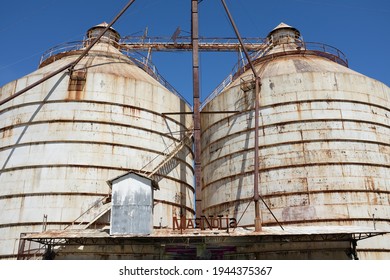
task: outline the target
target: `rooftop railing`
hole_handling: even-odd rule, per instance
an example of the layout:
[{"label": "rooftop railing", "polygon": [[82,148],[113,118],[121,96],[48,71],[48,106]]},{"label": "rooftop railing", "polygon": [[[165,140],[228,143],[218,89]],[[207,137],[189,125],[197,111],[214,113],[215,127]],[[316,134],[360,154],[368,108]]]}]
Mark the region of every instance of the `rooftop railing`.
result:
[{"label": "rooftop railing", "polygon": [[[326,44],[314,42],[302,42],[298,42],[273,45],[269,43],[264,45],[264,47],[257,51],[250,54],[251,61],[255,62],[264,59],[271,58],[291,54],[311,54],[323,57],[335,62],[348,68],[348,61],[346,56],[343,52],[336,48]],[[249,65],[247,59],[244,57],[239,60],[233,68],[231,72],[214,90],[202,103],[201,108],[202,110],[206,105],[209,102],[225,90],[225,88],[231,84],[236,78],[249,69]]]},{"label": "rooftop railing", "polygon": [[[265,44],[265,40],[260,38],[252,38],[246,43],[253,46],[255,50],[250,53],[250,59],[255,62],[263,59],[292,54],[312,54],[326,58],[344,66],[348,67],[348,61],[344,53],[338,49],[329,45],[321,43],[300,41],[298,42],[273,45],[269,42]],[[113,41],[113,45],[130,59],[134,63],[153,77],[165,87],[185,102],[188,106],[192,108],[191,104],[159,73],[152,61],[142,54],[133,49],[128,46],[135,43],[140,44],[156,43],[167,44],[167,38],[163,37],[155,37],[129,36],[121,39],[119,43]],[[233,68],[231,72],[202,103],[201,110],[211,100],[217,96],[239,76],[249,68],[247,59],[243,56]],[[44,53],[41,58],[40,65],[47,60],[55,58],[58,54],[81,50],[83,50],[90,39],[82,41],[77,41],[61,44],[51,48]],[[202,43],[206,46],[211,46],[210,49],[214,48],[224,50],[226,50],[226,46],[236,45],[237,41],[232,38],[202,38]],[[188,37],[180,37],[175,43],[189,43]]]},{"label": "rooftop railing", "polygon": [[[192,105],[160,74],[156,66],[152,62],[152,61],[140,53],[136,51],[126,48],[122,48],[121,45],[114,42],[113,45],[125,55],[135,64],[146,72],[155,79],[161,84],[178,97],[182,100],[192,109]],[[75,41],[61,44],[53,47],[42,54],[40,61],[40,66],[46,61],[50,59],[54,59],[58,55],[83,50],[88,43],[88,39],[84,41]]]}]

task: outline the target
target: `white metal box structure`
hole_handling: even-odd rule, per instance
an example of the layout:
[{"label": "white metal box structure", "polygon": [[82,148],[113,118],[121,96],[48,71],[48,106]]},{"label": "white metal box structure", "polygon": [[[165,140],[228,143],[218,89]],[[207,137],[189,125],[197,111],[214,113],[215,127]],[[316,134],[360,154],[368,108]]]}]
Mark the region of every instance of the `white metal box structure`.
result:
[{"label": "white metal box structure", "polygon": [[112,189],[112,204],[110,224],[110,235],[142,235],[151,234],[153,230],[153,181],[150,179],[134,173],[128,173],[111,181]]}]

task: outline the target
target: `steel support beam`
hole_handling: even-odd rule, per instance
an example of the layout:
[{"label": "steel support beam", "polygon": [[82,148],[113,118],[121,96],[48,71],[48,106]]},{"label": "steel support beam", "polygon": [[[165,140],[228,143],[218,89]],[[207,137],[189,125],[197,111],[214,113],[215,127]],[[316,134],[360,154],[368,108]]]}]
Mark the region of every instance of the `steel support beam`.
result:
[{"label": "steel support beam", "polygon": [[[168,42],[152,42],[158,39],[151,38],[145,38],[146,42],[140,40],[140,42],[129,42],[123,41],[120,43],[120,47],[127,50],[150,51],[148,50],[157,51],[192,51],[193,46],[191,42],[181,42],[177,43],[166,41]],[[216,42],[212,43],[203,42],[199,38],[198,47],[199,51],[208,52],[206,51],[215,52],[238,52],[242,50],[241,43],[229,43],[223,42],[223,39],[219,38],[207,38],[204,40],[213,40]],[[257,51],[265,47],[265,43],[245,43],[246,49],[251,52]],[[262,40],[258,38],[254,40]],[[249,39],[243,39],[247,41],[251,39]]]},{"label": "steel support beam", "polygon": [[255,117],[255,125],[254,130],[255,134],[254,145],[254,192],[255,214],[255,218],[254,222],[255,226],[255,231],[261,231],[261,213],[259,205],[259,198],[260,200],[259,191],[259,145],[259,120],[258,122],[259,114],[259,95],[261,83],[260,79],[252,62],[248,52],[243,42],[239,32],[224,0],[221,0],[227,14],[234,30],[244,52],[254,76],[255,80]]},{"label": "steel support beam", "polygon": [[191,23],[192,27],[191,29],[192,51],[193,77],[193,106],[194,118],[193,116],[194,124],[194,147],[195,181],[195,185],[196,203],[195,205],[196,217],[200,217],[202,213],[201,203],[202,199],[202,192],[201,179],[202,175],[200,154],[201,156],[201,148],[200,141],[201,143],[200,120],[200,98],[199,75],[199,34],[198,11],[198,0],[191,0]]}]

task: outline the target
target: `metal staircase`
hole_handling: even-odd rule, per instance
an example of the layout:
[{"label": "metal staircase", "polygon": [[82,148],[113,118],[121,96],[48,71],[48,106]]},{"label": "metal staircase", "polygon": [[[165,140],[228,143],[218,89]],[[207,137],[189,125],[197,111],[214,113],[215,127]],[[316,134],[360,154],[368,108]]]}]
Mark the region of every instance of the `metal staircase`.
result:
[{"label": "metal staircase", "polygon": [[[64,228],[64,230],[77,229],[86,229],[88,228],[94,223],[111,209],[110,195],[108,195],[104,197],[95,202],[92,206],[85,211],[71,223],[71,224]],[[93,216],[92,220],[91,216]]]},{"label": "metal staircase", "polygon": [[[173,147],[168,147],[163,154],[155,158],[142,168],[140,174],[141,175],[154,180],[158,182],[163,178],[163,176],[168,174],[176,167],[178,163],[175,157],[185,146],[192,145],[193,127],[185,131],[184,136],[177,142],[176,142],[172,150],[169,149]],[[97,201],[77,218],[73,221],[71,225],[65,227],[65,230],[74,229],[88,229],[98,220],[111,210],[112,203],[111,200],[111,196],[110,194]],[[152,164],[152,162],[161,156],[165,157],[150,171],[142,171],[147,167]]]},{"label": "metal staircase", "polygon": [[[192,145],[193,127],[192,127],[186,131],[184,135],[181,139],[174,147],[170,152],[170,146],[165,150],[163,155],[160,155],[155,158],[142,168],[140,174],[144,176],[154,180],[158,182],[162,179],[162,175],[166,175],[170,173],[177,165],[177,163],[174,157],[187,145]],[[160,157],[160,156],[164,157],[162,161],[155,167],[150,171],[143,171],[145,168],[153,163],[153,161]],[[159,173],[159,175],[156,174]]]}]

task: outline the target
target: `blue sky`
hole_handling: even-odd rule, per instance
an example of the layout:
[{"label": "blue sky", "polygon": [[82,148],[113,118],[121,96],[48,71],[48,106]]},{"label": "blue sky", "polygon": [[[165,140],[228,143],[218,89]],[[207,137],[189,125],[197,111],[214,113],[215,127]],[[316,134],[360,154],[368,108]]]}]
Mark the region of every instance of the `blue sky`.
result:
[{"label": "blue sky", "polygon": [[[335,47],[344,52],[348,59],[350,68],[384,83],[390,86],[390,30],[390,0],[274,0],[270,1],[250,0],[225,0],[243,37],[265,37],[279,22],[284,22],[299,29],[305,41],[324,43]],[[104,21],[110,22],[129,0],[104,1],[100,0],[41,0],[31,1],[21,1],[3,1],[0,11],[0,34],[1,38],[0,67],[0,86],[36,70],[42,53],[53,46],[63,43],[82,39],[87,29]],[[191,31],[190,20],[190,0],[136,0],[133,4],[113,27],[122,35],[141,34],[148,27],[149,36],[171,36],[178,26],[182,31],[182,36]],[[154,52],[152,58],[159,71],[188,101],[192,102],[192,61],[190,52]],[[200,57],[200,67],[201,97],[202,101],[230,73],[237,60],[237,53],[202,53]],[[220,0],[203,0],[199,5],[200,27],[200,35],[211,37],[234,37],[234,32],[228,20]]]}]

